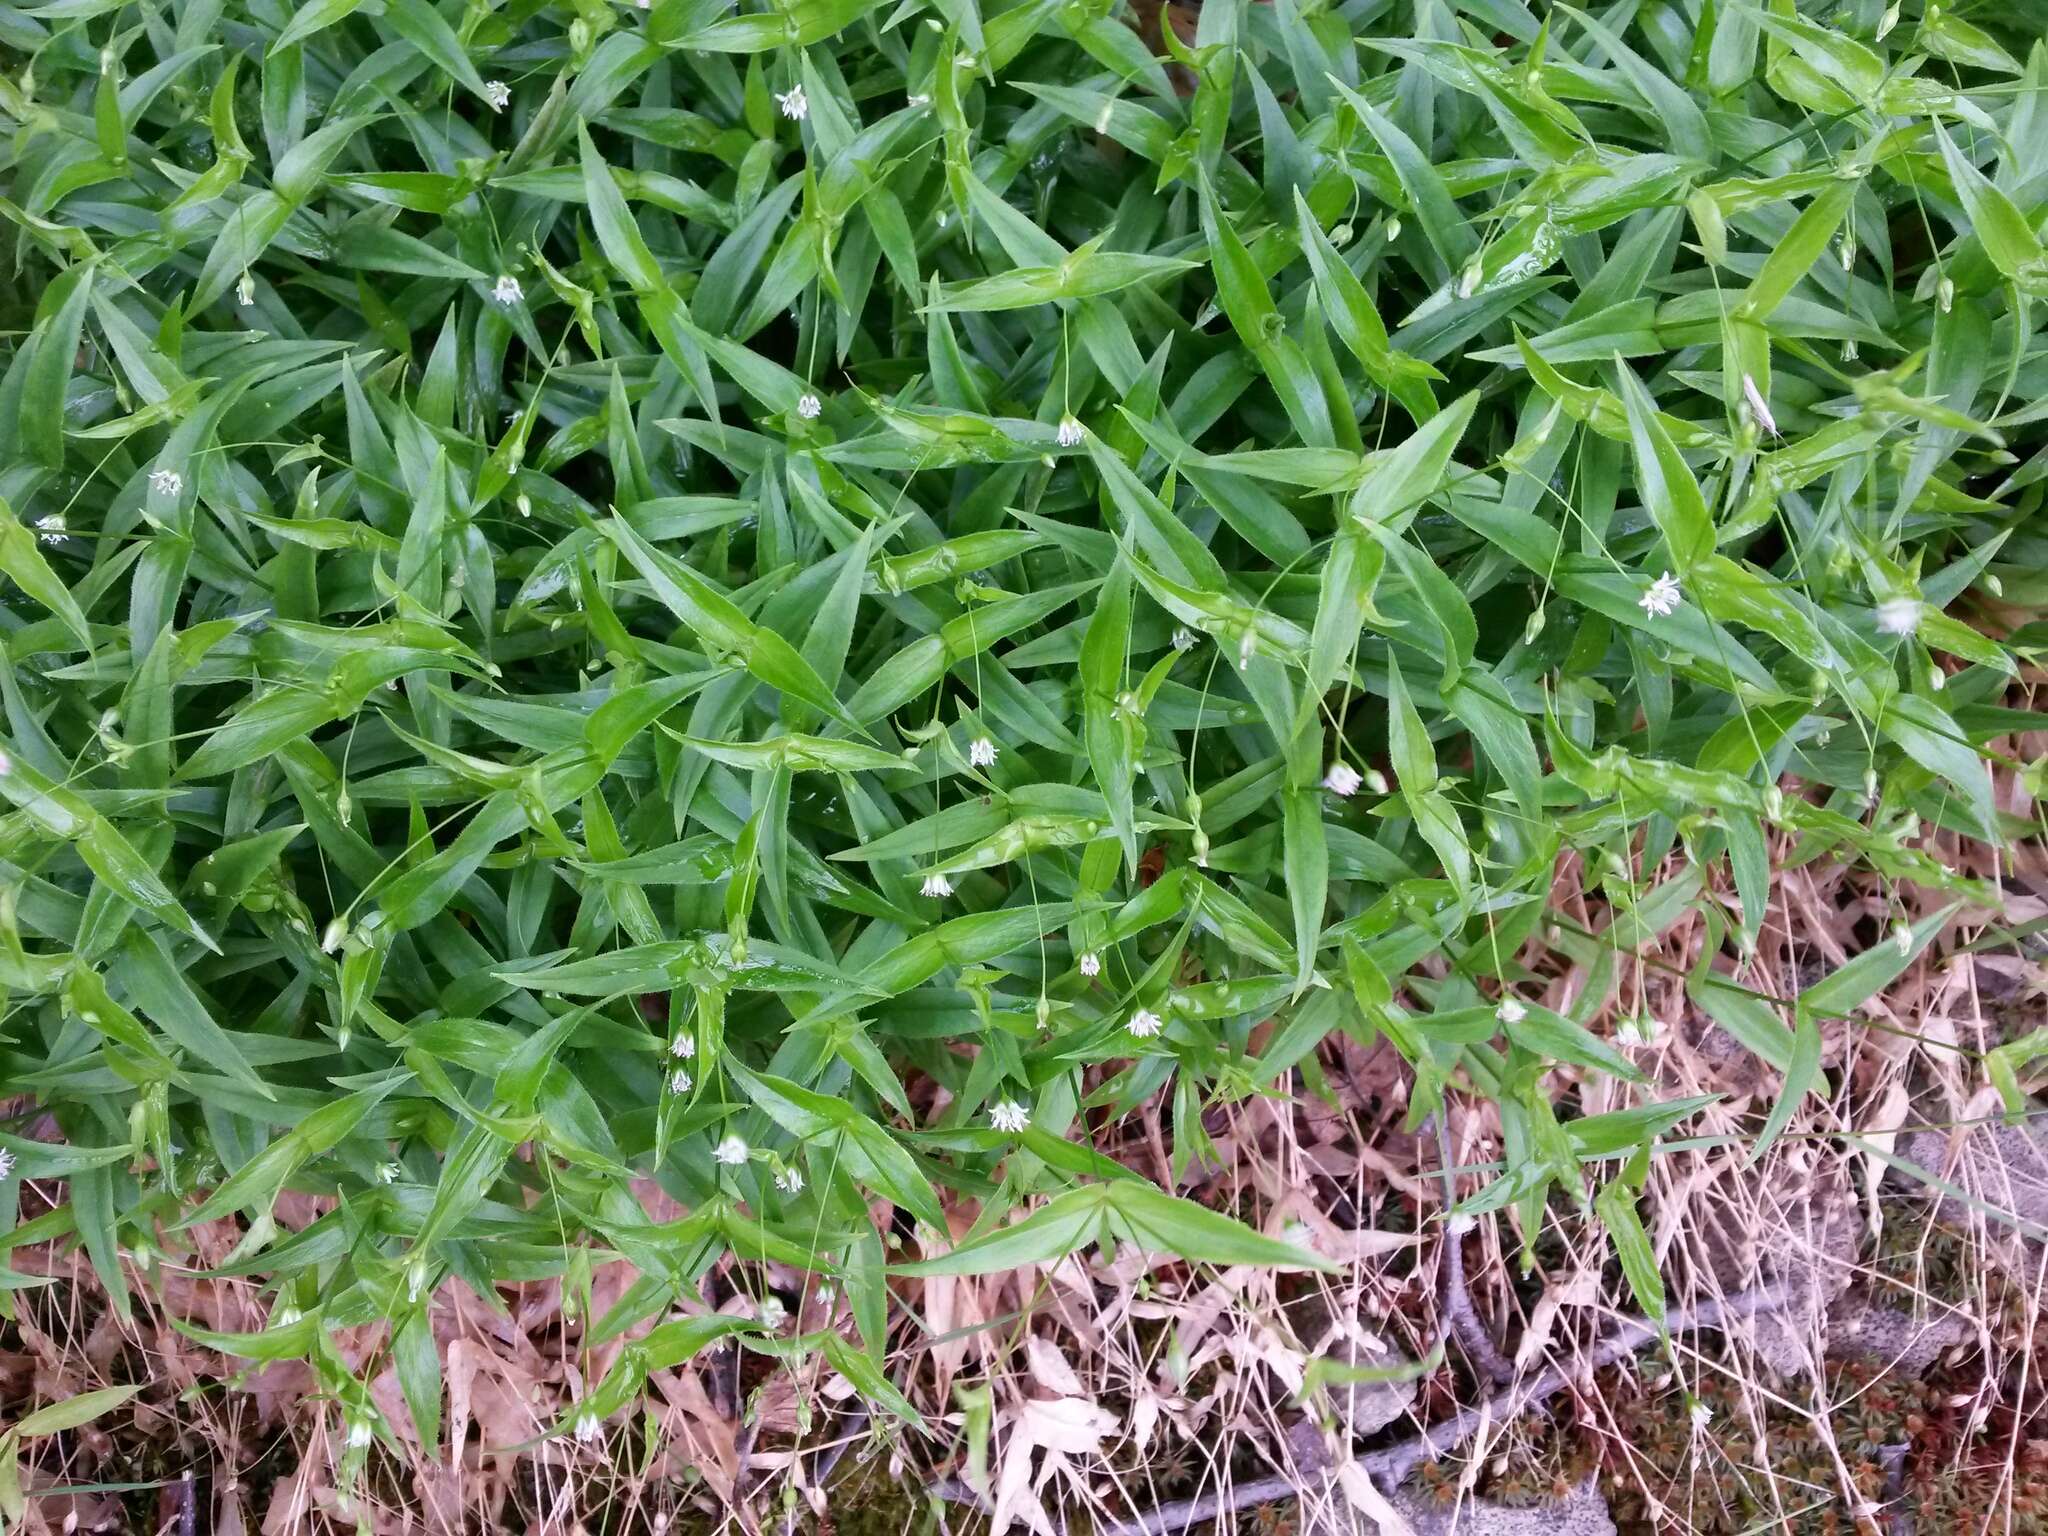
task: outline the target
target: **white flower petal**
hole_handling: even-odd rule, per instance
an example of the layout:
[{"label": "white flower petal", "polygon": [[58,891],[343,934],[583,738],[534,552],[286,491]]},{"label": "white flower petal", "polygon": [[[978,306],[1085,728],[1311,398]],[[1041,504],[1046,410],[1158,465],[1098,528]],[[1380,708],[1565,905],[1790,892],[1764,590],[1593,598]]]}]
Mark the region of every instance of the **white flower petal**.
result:
[{"label": "white flower petal", "polygon": [[1639,606],[1652,618],[1668,617],[1681,605],[1682,596],[1678,581],[1670,572],[1666,571],[1658,577],[1643,594],[1639,600]]},{"label": "white flower petal", "polygon": [[1877,607],[1877,628],[1884,634],[1895,636],[1907,636],[1916,632],[1921,616],[1921,604],[1911,598],[1893,597],[1882,601]]}]

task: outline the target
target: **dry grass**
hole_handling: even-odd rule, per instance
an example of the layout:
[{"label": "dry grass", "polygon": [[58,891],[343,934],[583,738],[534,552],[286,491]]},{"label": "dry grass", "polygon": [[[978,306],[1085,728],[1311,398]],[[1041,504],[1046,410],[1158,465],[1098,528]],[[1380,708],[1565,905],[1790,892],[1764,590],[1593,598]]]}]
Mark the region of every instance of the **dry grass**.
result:
[{"label": "dry grass", "polygon": [[[1444,1202],[1490,1181],[1504,1152],[1498,1112],[1486,1101],[1455,1096],[1440,1126],[1406,1129],[1408,1076],[1390,1048],[1333,1035],[1304,1070],[1298,1092],[1253,1095],[1209,1112],[1212,1153],[1189,1168],[1180,1188],[1278,1233],[1296,1229],[1343,1268],[1332,1278],[1206,1271],[1127,1249],[984,1277],[902,1281],[890,1371],[928,1418],[925,1435],[876,1422],[823,1364],[717,1353],[652,1378],[644,1409],[586,1444],[545,1434],[625,1343],[589,1346],[584,1329],[633,1279],[622,1262],[595,1271],[587,1306],[553,1281],[506,1288],[488,1304],[451,1280],[432,1312],[448,1383],[440,1441],[374,1453],[351,1495],[341,1419],[298,1362],[247,1367],[196,1347],[175,1325],[234,1331],[258,1326],[274,1305],[256,1279],[210,1276],[244,1234],[233,1222],[200,1227],[131,1262],[135,1318],[116,1319],[81,1256],[60,1241],[17,1246],[13,1266],[57,1283],[16,1293],[0,1341],[0,1398],[17,1406],[120,1381],[149,1382],[126,1418],[34,1444],[30,1529],[528,1531],[818,1528],[903,1533],[981,1522],[1053,1535],[1203,1499],[1261,1534],[1403,1518],[1368,1478],[1336,1474],[1355,1448],[1394,1446],[1499,1391],[1554,1380],[1543,1411],[1490,1414],[1396,1497],[1410,1521],[1464,1509],[1478,1531],[1505,1506],[1568,1493],[1589,1479],[1631,1531],[1875,1530],[1912,1505],[1947,1530],[2033,1531],[2048,1444],[2041,1319],[2048,1249],[2022,1232],[2039,1175],[2010,1165],[2032,1142],[1985,1129],[1998,1110],[1976,1063],[1981,1052],[2048,1019],[2037,949],[1972,949],[1978,937],[2048,917],[2048,851],[2037,841],[2006,857],[1930,835],[1921,846],[2000,891],[2001,911],[1966,912],[1896,983],[1825,1039],[1826,1085],[1757,1164],[1750,1145],[1777,1078],[1688,1004],[1682,983],[1710,935],[1691,913],[1626,962],[1603,1025],[1644,1014],[1662,1025],[1634,1054],[1660,1098],[1718,1093],[1653,1164],[1642,1210],[1675,1312],[1771,1288],[1777,1302],[1715,1332],[1684,1333],[1596,1369],[1596,1355],[1632,1306],[1599,1226],[1554,1200],[1539,1231],[1520,1231],[1511,1212],[1447,1225]],[[1876,941],[1919,897],[1782,845],[1764,936],[1733,979],[1782,996]],[[812,1327],[843,1309],[815,1278],[753,1265],[721,1274],[722,1310],[747,1310],[771,1293]],[[1171,1134],[1156,1104],[1094,1130],[1100,1150],[1167,1182]],[[412,1436],[381,1326],[333,1338],[393,1424]],[[1525,954],[1549,1005],[1564,1007],[1593,981],[1564,935]],[[1561,921],[1598,936],[1614,916],[1566,863],[1551,895]],[[1607,1078],[1559,1070],[1552,1097],[1584,1115],[1624,1106],[1631,1090]],[[1396,1380],[1304,1391],[1316,1359],[1383,1368]],[[1971,1197],[1936,1202],[1891,1169],[1908,1149]],[[1278,1481],[1307,1492],[1301,1503],[1240,1495]],[[294,1195],[278,1213],[294,1229],[322,1208]],[[50,1490],[108,1483],[151,1487],[64,1495]],[[2008,778],[2007,808],[2030,813]]]}]

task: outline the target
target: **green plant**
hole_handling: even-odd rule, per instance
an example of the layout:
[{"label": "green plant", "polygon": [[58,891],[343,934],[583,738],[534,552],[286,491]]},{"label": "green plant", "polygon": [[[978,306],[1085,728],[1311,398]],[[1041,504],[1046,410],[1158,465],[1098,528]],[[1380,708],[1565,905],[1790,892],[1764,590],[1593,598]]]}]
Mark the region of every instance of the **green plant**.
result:
[{"label": "green plant", "polygon": [[[2040,312],[2048,51],[1987,10],[1676,3],[1597,16],[1503,0],[1203,5],[1191,37],[1107,5],[572,3],[399,0],[67,0],[0,7],[1,210],[16,236],[0,392],[1,1073],[57,1120],[63,1142],[1,1135],[9,1222],[25,1178],[62,1180],[11,1241],[76,1233],[113,1296],[188,1224],[233,1215],[280,1306],[261,1335],[201,1336],[242,1356],[312,1358],[363,1454],[388,1429],[329,1335],[380,1318],[423,1439],[440,1434],[432,1289],[560,1275],[579,1306],[594,1264],[623,1256],[641,1277],[583,1336],[596,1344],[663,1315],[724,1258],[833,1275],[862,1341],[730,1315],[686,1315],[637,1338],[573,1420],[588,1431],[660,1369],[728,1336],[771,1356],[812,1350],[900,1415],[913,1410],[881,1368],[891,1273],[1002,1269],[1110,1237],[1208,1262],[1318,1262],[1095,1154],[1081,1124],[1160,1097],[1184,1168],[1215,1100],[1281,1090],[1331,1030],[1385,1035],[1412,1064],[1418,1115],[1454,1081],[1498,1100],[1509,1158],[1478,1207],[1590,1197],[1588,1165],[1644,1152],[1696,1099],[1561,1121],[1547,1073],[1642,1075],[1604,1022],[1642,991],[1638,948],[1695,910],[1711,927],[1688,997],[1787,1077],[1767,1142],[1819,1078],[1819,1020],[1853,1011],[1988,891],[1928,851],[1928,829],[1999,843],[2020,828],[1993,794],[2013,654],[1994,637],[2042,599]],[[1951,899],[1784,1004],[1735,971],[1761,925],[1774,841]],[[1661,1294],[1634,1206],[1641,1157],[1598,1201],[1644,1306]],[[1616,914],[1595,934],[1546,901],[1568,856]],[[1566,1013],[1528,990],[1547,952],[1584,976]],[[287,1185],[340,1196],[301,1232],[272,1221]],[[688,1213],[654,1224],[628,1181],[651,1175]],[[971,1233],[937,1255],[948,1200],[979,1205]]]}]

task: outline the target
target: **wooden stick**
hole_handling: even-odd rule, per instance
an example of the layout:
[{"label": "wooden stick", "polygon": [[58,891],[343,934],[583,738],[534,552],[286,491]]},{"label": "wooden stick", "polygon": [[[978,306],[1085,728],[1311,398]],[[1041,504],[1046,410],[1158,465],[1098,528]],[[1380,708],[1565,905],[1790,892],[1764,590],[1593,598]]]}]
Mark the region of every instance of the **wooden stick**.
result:
[{"label": "wooden stick", "polygon": [[[1506,1422],[1553,1396],[1577,1376],[1596,1371],[1631,1354],[1661,1335],[1656,1323],[1635,1317],[1593,1348],[1583,1363],[1570,1370],[1552,1365],[1525,1385],[1509,1385],[1480,1406],[1462,1410],[1447,1420],[1397,1444],[1359,1457],[1356,1464],[1384,1489],[1395,1488],[1424,1456],[1435,1456],[1457,1446],[1487,1421]],[[1281,1476],[1240,1484],[1227,1492],[1173,1503],[1123,1521],[1097,1527],[1097,1536],[1172,1536],[1244,1507],[1294,1497],[1306,1491],[1297,1479]],[[1727,1323],[1780,1310],[1796,1298],[1798,1285],[1776,1281],[1667,1315],[1667,1326],[1672,1333],[1724,1327]]]}]

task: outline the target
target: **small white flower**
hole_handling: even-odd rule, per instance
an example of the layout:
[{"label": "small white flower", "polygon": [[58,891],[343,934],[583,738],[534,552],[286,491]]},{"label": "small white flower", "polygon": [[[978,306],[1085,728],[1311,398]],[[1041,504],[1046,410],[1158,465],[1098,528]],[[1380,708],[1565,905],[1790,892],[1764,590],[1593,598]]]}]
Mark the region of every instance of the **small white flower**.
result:
[{"label": "small white flower", "polygon": [[34,525],[42,542],[52,544],[60,541],[68,530],[68,523],[63,513],[50,513],[36,519]]},{"label": "small white flower", "polygon": [[1176,651],[1187,652],[1195,646],[1199,638],[1194,630],[1184,624],[1174,630],[1171,637],[1171,644]]},{"label": "small white flower", "polygon": [[1704,1429],[1711,1421],[1711,1411],[1706,1404],[1695,1402],[1690,1411],[1691,1424],[1697,1429]]},{"label": "small white flower", "polygon": [[797,84],[785,93],[777,93],[776,99],[781,115],[793,121],[802,121],[807,118],[809,109],[807,97],[801,84]]},{"label": "small white flower", "polygon": [[487,102],[493,111],[502,111],[511,103],[511,92],[509,86],[500,80],[492,80],[485,83],[484,95]]},{"label": "small white flower", "polygon": [[776,1173],[773,1180],[775,1187],[785,1194],[794,1195],[801,1192],[805,1184],[801,1170],[793,1166],[784,1168]]},{"label": "small white flower", "polygon": [[1140,1008],[1132,1014],[1126,1026],[1130,1034],[1139,1038],[1148,1038],[1159,1034],[1165,1023],[1160,1016],[1148,1009]]},{"label": "small white flower", "polygon": [[375,1171],[375,1180],[380,1184],[389,1185],[395,1182],[402,1171],[401,1166],[395,1162],[386,1162],[378,1165]]},{"label": "small white flower", "polygon": [[1901,921],[1894,923],[1892,937],[1901,956],[1910,956],[1913,943],[1913,933],[1908,925]]},{"label": "small white flower", "polygon": [[1337,796],[1347,798],[1355,794],[1364,782],[1362,774],[1348,764],[1339,761],[1331,764],[1322,781],[1323,786]]},{"label": "small white flower", "polygon": [[370,1445],[373,1435],[372,1427],[366,1419],[352,1419],[349,1423],[347,1433],[347,1447],[352,1450],[366,1449]]},{"label": "small white flower", "polygon": [[713,1154],[715,1162],[723,1165],[734,1166],[744,1164],[749,1158],[749,1149],[747,1143],[737,1135],[729,1135],[718,1143]]},{"label": "small white flower", "polygon": [[771,1295],[761,1300],[756,1309],[757,1319],[771,1331],[780,1329],[788,1319],[787,1306],[777,1297]]},{"label": "small white flower", "polygon": [[1509,995],[1501,1000],[1496,1010],[1496,1017],[1501,1023],[1511,1025],[1522,1021],[1527,1016],[1527,1008],[1517,999]]},{"label": "small white flower", "polygon": [[244,273],[237,285],[236,294],[239,307],[251,307],[255,299],[255,287],[252,275]]},{"label": "small white flower", "polygon": [[1920,621],[1921,608],[1919,603],[1911,598],[1895,597],[1882,601],[1877,608],[1877,628],[1882,633],[1894,636],[1908,636],[1915,632]]},{"label": "small white flower", "polygon": [[149,473],[148,482],[151,491],[165,497],[175,498],[181,494],[184,482],[182,476],[177,471],[166,468],[156,468]]},{"label": "small white flower", "polygon": [[972,71],[978,68],[979,62],[976,56],[966,53],[956,55],[954,62],[956,68],[967,71]]},{"label": "small white flower", "polygon": [[907,105],[911,108],[921,109],[930,105],[931,99],[930,95],[926,93],[914,93],[908,96]]},{"label": "small white flower", "polygon": [[1762,433],[1771,436],[1779,435],[1778,428],[1767,401],[1750,375],[1744,374],[1742,382],[1744,400],[1751,418]]},{"label": "small white flower", "polygon": [[510,274],[500,274],[496,281],[492,293],[493,299],[502,306],[510,307],[521,302],[523,297],[523,288],[520,280]]},{"label": "small white flower", "polygon": [[822,1306],[829,1308],[837,1301],[837,1288],[831,1281],[822,1281],[816,1285],[813,1294],[817,1302]]},{"label": "small white flower", "polygon": [[692,1058],[696,1052],[696,1044],[693,1033],[684,1032],[677,1035],[671,1043],[669,1050],[673,1057],[684,1059]]},{"label": "small white flower", "polygon": [[804,420],[816,420],[822,415],[822,403],[818,395],[809,391],[800,396],[796,408],[797,415]]},{"label": "small white flower", "polygon": [[668,1087],[671,1093],[678,1096],[688,1094],[694,1086],[694,1081],[689,1071],[678,1067],[670,1075]]},{"label": "small white flower", "polygon": [[953,885],[944,875],[934,874],[926,876],[921,887],[921,893],[924,897],[943,899],[953,895]]},{"label": "small white flower", "polygon": [[1239,645],[1238,660],[1238,669],[1242,672],[1247,670],[1255,649],[1255,636],[1248,630],[1243,636]]},{"label": "small white flower", "polygon": [[1078,969],[1084,977],[1093,978],[1099,975],[1101,970],[1101,960],[1098,953],[1091,951],[1085,953],[1079,958]]},{"label": "small white flower", "polygon": [[1646,1015],[1629,1017],[1620,1021],[1616,1031],[1616,1039],[1619,1044],[1631,1047],[1645,1047],[1653,1044],[1660,1030],[1656,1020]]},{"label": "small white flower", "polygon": [[999,750],[997,744],[988,736],[980,736],[969,742],[968,759],[971,766],[978,768],[989,768],[995,765]]},{"label": "small white flower", "polygon": [[992,1129],[1007,1134],[1021,1133],[1030,1123],[1030,1112],[1027,1107],[1015,1101],[1005,1100],[994,1105],[990,1112],[990,1124]]},{"label": "small white flower", "polygon": [[600,1428],[599,1420],[593,1413],[586,1411],[576,1417],[574,1428],[574,1436],[579,1443],[588,1444],[595,1442],[599,1436]]},{"label": "small white flower", "polygon": [[1639,600],[1639,606],[1652,618],[1666,617],[1676,611],[1682,600],[1679,584],[1672,574],[1666,571],[1645,591]]},{"label": "small white flower", "polygon": [[337,916],[324,928],[320,941],[320,947],[323,953],[334,954],[340,949],[346,937],[348,925],[345,917]]},{"label": "small white flower", "polygon": [[4,1180],[10,1176],[15,1165],[14,1155],[7,1148],[0,1148],[0,1180]]},{"label": "small white flower", "polygon": [[1932,691],[1940,691],[1945,687],[1946,674],[1938,665],[1930,668],[1929,683]]},{"label": "small white flower", "polygon": [[1084,430],[1080,422],[1070,414],[1062,416],[1057,428],[1056,441],[1060,447],[1069,448],[1078,446],[1084,441]]},{"label": "small white flower", "polygon": [[1388,793],[1390,787],[1385,775],[1379,769],[1369,769],[1364,777],[1364,786],[1373,794],[1384,795]]}]

